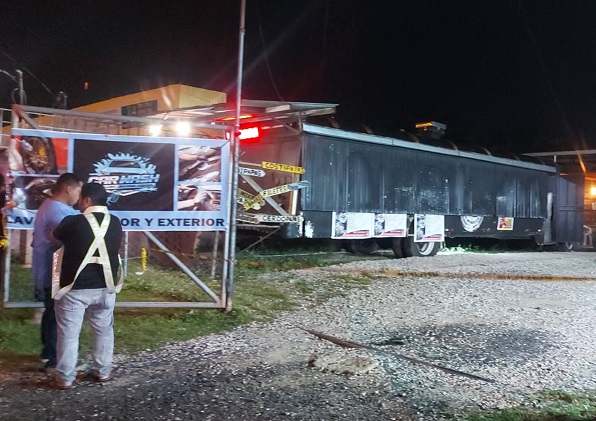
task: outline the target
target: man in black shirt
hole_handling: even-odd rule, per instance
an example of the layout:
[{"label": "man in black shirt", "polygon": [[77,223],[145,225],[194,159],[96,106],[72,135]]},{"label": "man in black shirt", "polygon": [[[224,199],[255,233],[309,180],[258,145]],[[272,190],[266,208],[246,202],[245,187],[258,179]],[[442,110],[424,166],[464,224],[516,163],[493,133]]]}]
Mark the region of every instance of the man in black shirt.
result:
[{"label": "man in black shirt", "polygon": [[122,228],[118,218],[109,214],[106,206],[108,194],[102,185],[93,183],[83,184],[79,206],[82,214],[66,217],[54,231],[54,236],[65,245],[59,266],[62,272],[54,274],[52,293],[55,300],[55,309],[58,328],[58,338],[57,386],[62,389],[71,388],[75,379],[78,354],[79,335],[83,321],[86,314],[92,328],[94,336],[93,369],[98,381],[103,382],[110,380],[114,344],[113,323],[113,313],[115,302],[115,294],[121,287],[121,283],[116,282],[119,265],[118,252],[122,236]]}]

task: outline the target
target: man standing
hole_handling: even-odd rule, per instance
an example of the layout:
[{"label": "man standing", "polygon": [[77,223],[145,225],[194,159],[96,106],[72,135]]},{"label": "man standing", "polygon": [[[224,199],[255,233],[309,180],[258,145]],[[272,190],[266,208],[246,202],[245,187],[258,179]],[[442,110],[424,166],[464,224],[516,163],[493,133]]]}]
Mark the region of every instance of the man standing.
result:
[{"label": "man standing", "polygon": [[71,389],[75,379],[78,354],[79,336],[85,314],[89,320],[94,336],[93,371],[98,381],[103,382],[110,380],[114,346],[113,317],[116,293],[122,287],[121,282],[116,285],[117,273],[120,265],[118,254],[122,236],[122,227],[119,219],[109,214],[107,208],[108,193],[102,185],[93,183],[83,184],[78,206],[83,214],[66,217],[54,231],[54,236],[64,244],[60,273],[54,274],[52,293],[55,299],[55,307],[58,335],[57,373],[56,384],[59,389]]},{"label": "man standing", "polygon": [[82,184],[78,178],[72,173],[64,173],[57,180],[51,191],[51,197],[43,202],[37,212],[34,224],[32,267],[32,271],[35,287],[35,300],[44,302],[44,309],[41,322],[42,360],[47,360],[45,366],[46,371],[53,370],[56,365],[56,342],[57,334],[54,307],[54,301],[51,296],[52,264],[52,255],[62,244],[53,237],[52,232],[64,217],[78,213],[73,209],[79,198]]}]

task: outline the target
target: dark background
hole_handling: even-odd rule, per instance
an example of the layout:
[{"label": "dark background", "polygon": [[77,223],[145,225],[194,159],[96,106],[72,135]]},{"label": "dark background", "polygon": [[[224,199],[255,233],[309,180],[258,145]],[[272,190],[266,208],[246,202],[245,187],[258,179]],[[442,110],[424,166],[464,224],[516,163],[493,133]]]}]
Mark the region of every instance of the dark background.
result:
[{"label": "dark background", "polygon": [[[527,152],[545,150],[594,147],[596,130],[596,2],[575,0],[435,0],[247,0],[243,98],[340,103],[337,119],[344,128],[357,129],[366,123],[376,134],[395,135],[402,129],[411,130],[415,122],[434,120],[448,124],[447,137],[461,145],[482,145],[494,151]],[[52,106],[58,90],[68,93],[68,108],[177,82],[227,92],[231,101],[234,97],[238,53],[240,0],[112,1],[76,1],[36,2],[27,0],[3,4],[0,17],[0,68],[13,74],[16,68],[25,69],[25,87],[29,105]],[[5,75],[0,75],[0,106],[8,107],[14,83]]]},{"label": "dark background", "polygon": [[116,155],[121,153],[134,155],[143,158],[150,158],[149,163],[156,166],[155,174],[159,174],[160,178],[157,184],[157,192],[141,192],[126,196],[119,197],[118,201],[110,206],[110,210],[132,211],[136,210],[151,211],[170,211],[174,210],[173,193],[175,183],[174,176],[175,154],[175,144],[147,144],[128,142],[86,140],[74,138],[73,160],[74,164],[73,171],[80,179],[86,182],[92,173],[96,172],[94,164],[108,158],[108,153]]}]

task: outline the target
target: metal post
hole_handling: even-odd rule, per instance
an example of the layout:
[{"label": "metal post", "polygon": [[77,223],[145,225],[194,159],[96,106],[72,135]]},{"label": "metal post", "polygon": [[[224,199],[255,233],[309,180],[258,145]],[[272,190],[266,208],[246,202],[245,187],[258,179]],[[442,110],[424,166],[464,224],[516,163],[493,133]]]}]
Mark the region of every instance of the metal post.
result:
[{"label": "metal post", "polygon": [[19,90],[19,103],[20,105],[24,105],[24,92],[23,77],[23,73],[22,71],[17,69],[16,71],[17,75]]},{"label": "metal post", "polygon": [[216,231],[215,234],[214,244],[213,247],[212,261],[211,276],[213,280],[215,278],[217,262],[217,258],[219,245],[220,231]]},{"label": "metal post", "polygon": [[230,213],[230,228],[229,245],[228,274],[226,282],[226,309],[231,309],[232,305],[232,298],[234,282],[235,254],[236,233],[237,225],[237,206],[236,201],[238,186],[239,140],[242,91],[243,56],[244,48],[245,26],[245,20],[246,0],[242,0],[241,5],[239,39],[238,69],[237,78],[236,105],[236,117],[234,129],[234,134],[232,138],[233,162],[232,187],[230,194],[232,198],[232,203]]},{"label": "metal post", "polygon": [[124,279],[125,278],[127,277],[128,264],[129,256],[129,231],[125,231],[124,236],[125,243],[124,246],[124,257],[123,268],[122,267]]}]

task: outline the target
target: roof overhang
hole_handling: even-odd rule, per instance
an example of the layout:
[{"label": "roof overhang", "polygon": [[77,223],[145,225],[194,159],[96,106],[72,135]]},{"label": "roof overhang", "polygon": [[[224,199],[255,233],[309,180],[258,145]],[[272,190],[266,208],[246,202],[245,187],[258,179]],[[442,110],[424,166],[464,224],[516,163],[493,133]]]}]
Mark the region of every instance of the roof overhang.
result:
[{"label": "roof overhang", "polygon": [[596,149],[587,149],[583,150],[551,151],[546,152],[526,153],[525,155],[537,158],[549,163],[551,163],[558,166],[562,171],[572,173],[582,173],[586,174],[591,173],[596,173]]},{"label": "roof overhang", "polygon": [[[292,102],[257,100],[242,100],[240,112],[242,116],[251,116],[242,120],[244,122],[249,122],[273,119],[281,119],[293,116],[298,116],[302,117],[335,114],[338,104],[326,103]],[[192,107],[159,113],[151,117],[166,119],[189,119],[195,122],[212,123],[226,121],[233,125],[236,114],[236,103],[224,103],[201,107]]]}]

